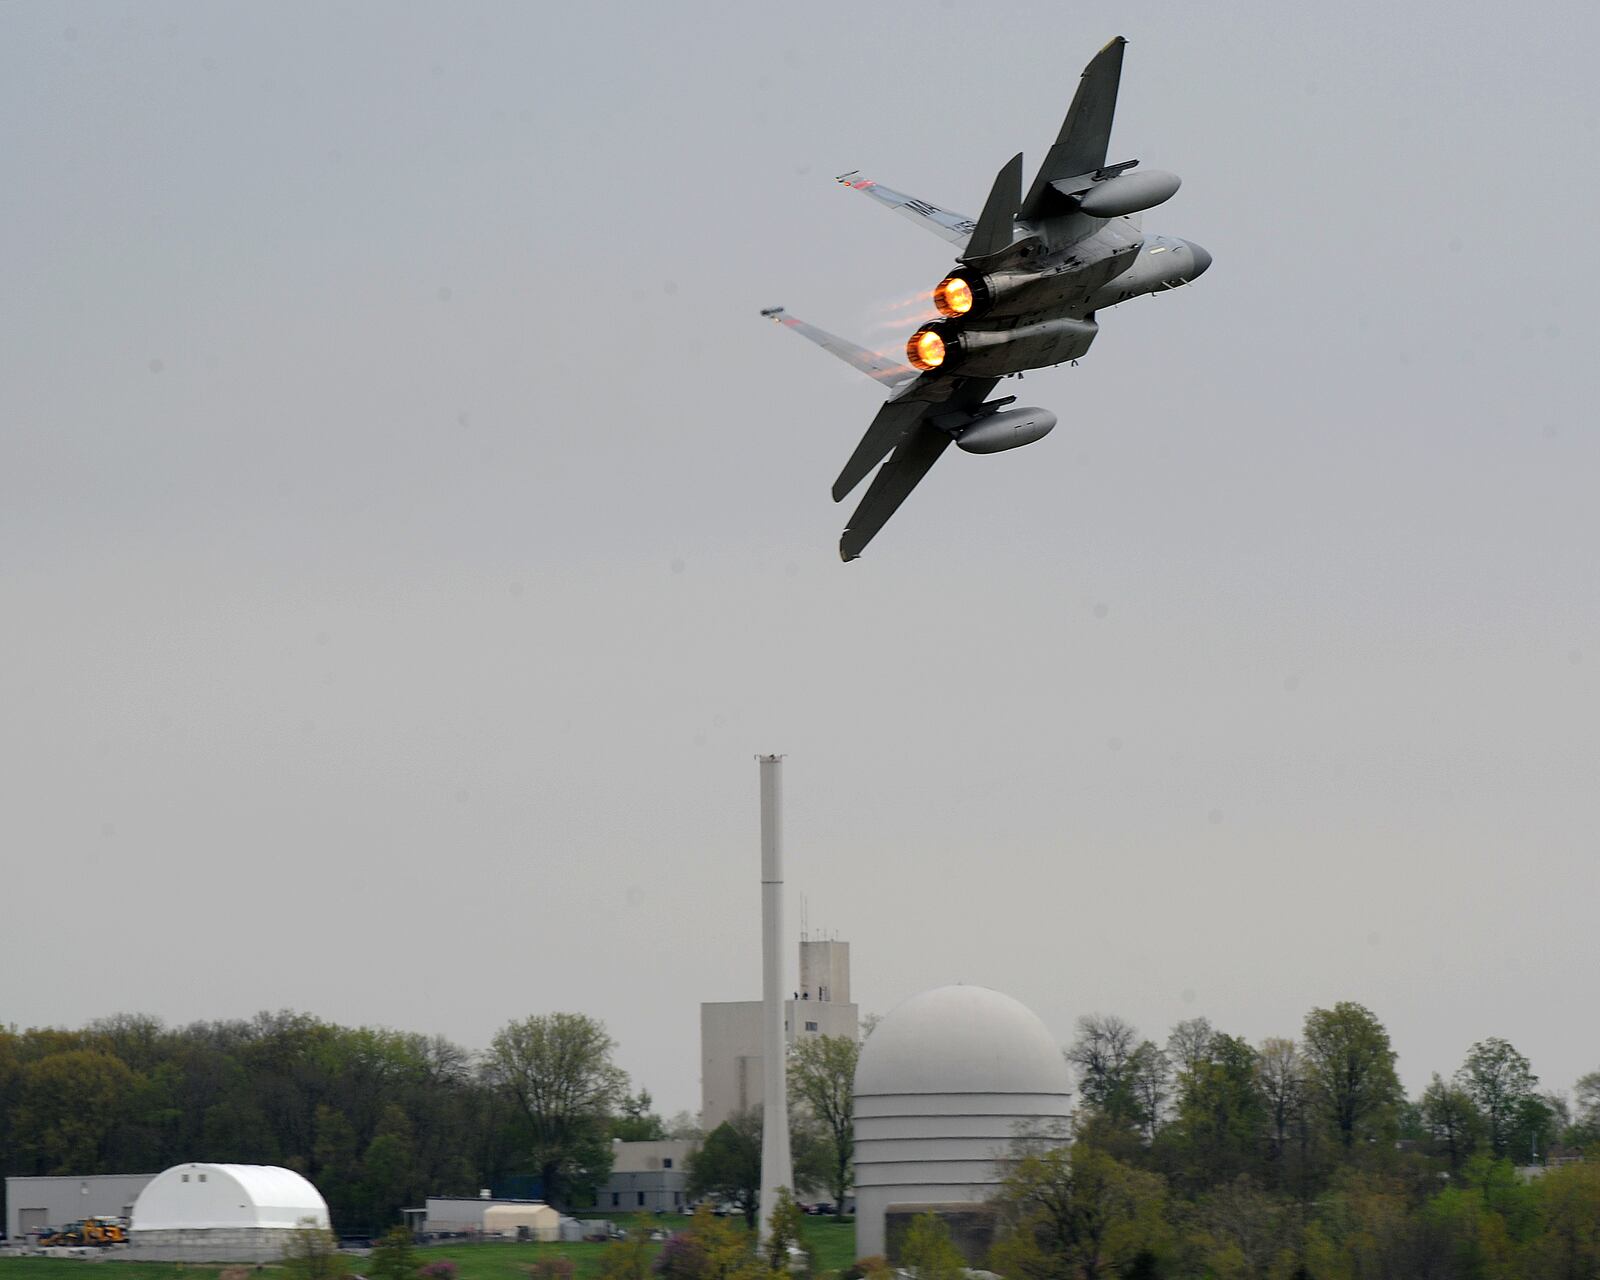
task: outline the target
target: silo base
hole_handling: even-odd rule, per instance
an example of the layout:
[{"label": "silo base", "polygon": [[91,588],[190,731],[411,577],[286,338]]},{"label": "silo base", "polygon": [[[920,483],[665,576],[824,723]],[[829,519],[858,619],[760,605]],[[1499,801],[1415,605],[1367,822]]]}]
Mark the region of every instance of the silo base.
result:
[{"label": "silo base", "polygon": [[277,1262],[296,1232],[282,1228],[254,1227],[250,1228],[203,1228],[133,1231],[126,1257],[131,1261],[211,1262]]},{"label": "silo base", "polygon": [[953,1243],[972,1268],[985,1268],[996,1233],[996,1213],[991,1205],[983,1202],[944,1202],[940,1203],[898,1203],[889,1205],[885,1212],[886,1257],[897,1266],[903,1261],[901,1254],[904,1238],[915,1218],[931,1213],[947,1226]]}]

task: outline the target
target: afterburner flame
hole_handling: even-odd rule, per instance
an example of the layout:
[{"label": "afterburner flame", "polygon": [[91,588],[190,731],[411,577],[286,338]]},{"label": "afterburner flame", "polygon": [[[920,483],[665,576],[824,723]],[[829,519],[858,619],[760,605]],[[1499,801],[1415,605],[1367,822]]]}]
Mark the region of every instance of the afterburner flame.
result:
[{"label": "afterburner flame", "polygon": [[937,368],[944,362],[946,351],[944,342],[938,333],[928,329],[923,329],[914,334],[907,344],[907,358],[915,368],[925,371]]},{"label": "afterburner flame", "polygon": [[937,309],[942,315],[952,318],[963,315],[970,311],[974,301],[971,287],[966,281],[955,277],[948,277],[936,287],[932,298]]}]

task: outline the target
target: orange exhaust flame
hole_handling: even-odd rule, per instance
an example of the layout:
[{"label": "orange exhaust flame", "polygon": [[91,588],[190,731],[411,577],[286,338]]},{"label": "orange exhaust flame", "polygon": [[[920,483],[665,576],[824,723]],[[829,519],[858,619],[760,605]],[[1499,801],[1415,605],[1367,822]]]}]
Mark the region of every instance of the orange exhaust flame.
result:
[{"label": "orange exhaust flame", "polygon": [[954,318],[965,314],[971,310],[974,300],[971,286],[964,280],[949,276],[937,286],[933,293],[933,302],[940,314],[948,318]]},{"label": "orange exhaust flame", "polygon": [[925,371],[939,367],[945,360],[945,345],[939,334],[929,329],[921,329],[908,341],[906,352],[908,361],[918,370]]}]

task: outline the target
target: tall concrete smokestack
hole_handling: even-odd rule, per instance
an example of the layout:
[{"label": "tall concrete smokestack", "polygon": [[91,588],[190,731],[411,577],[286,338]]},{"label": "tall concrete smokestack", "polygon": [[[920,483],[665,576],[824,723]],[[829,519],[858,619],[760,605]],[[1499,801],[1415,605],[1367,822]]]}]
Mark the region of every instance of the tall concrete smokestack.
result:
[{"label": "tall concrete smokestack", "polygon": [[782,950],[783,940],[782,891],[782,755],[757,756],[760,771],[763,953],[763,1140],[758,1234],[764,1242],[769,1236],[771,1219],[779,1188],[793,1188],[793,1176],[787,1110]]}]

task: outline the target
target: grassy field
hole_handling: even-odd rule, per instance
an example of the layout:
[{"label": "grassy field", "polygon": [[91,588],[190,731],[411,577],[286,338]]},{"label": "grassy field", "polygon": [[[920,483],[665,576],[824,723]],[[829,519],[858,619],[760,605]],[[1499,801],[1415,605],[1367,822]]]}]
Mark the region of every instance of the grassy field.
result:
[{"label": "grassy field", "polygon": [[[424,1262],[447,1259],[458,1264],[460,1280],[527,1280],[527,1266],[540,1259],[561,1256],[571,1259],[576,1270],[575,1280],[592,1280],[598,1273],[601,1255],[608,1246],[601,1244],[573,1244],[463,1243],[451,1242],[418,1249],[418,1258]],[[813,1252],[818,1276],[848,1267],[854,1256],[854,1222],[838,1223],[831,1218],[809,1217],[805,1218],[805,1241]],[[646,1219],[646,1224],[670,1232],[683,1229],[689,1221],[685,1216],[663,1215]],[[607,1214],[609,1219],[625,1229],[635,1224],[631,1215]],[[9,1279],[0,1273],[0,1280]]]},{"label": "grassy field", "polygon": [[216,1280],[223,1264],[209,1265],[44,1257],[0,1257],[0,1280],[88,1280],[88,1274],[103,1280]]},{"label": "grassy field", "polygon": [[[460,1280],[528,1280],[527,1267],[540,1259],[558,1256],[570,1257],[576,1269],[575,1280],[595,1280],[606,1244],[558,1244],[490,1243],[451,1242],[417,1249],[419,1264],[445,1259],[457,1264]],[[217,1280],[222,1265],[187,1264],[58,1258],[0,1258],[0,1280]],[[854,1222],[839,1223],[830,1218],[808,1217],[804,1220],[806,1242],[813,1252],[819,1277],[843,1268],[853,1260]],[[649,1219],[647,1224],[672,1233],[687,1225],[687,1217],[665,1215]],[[624,1228],[635,1224],[632,1215],[610,1214],[608,1218]],[[365,1260],[350,1258],[350,1271],[360,1273]],[[266,1274],[278,1272],[273,1266]]]}]

